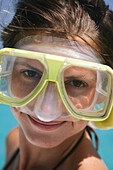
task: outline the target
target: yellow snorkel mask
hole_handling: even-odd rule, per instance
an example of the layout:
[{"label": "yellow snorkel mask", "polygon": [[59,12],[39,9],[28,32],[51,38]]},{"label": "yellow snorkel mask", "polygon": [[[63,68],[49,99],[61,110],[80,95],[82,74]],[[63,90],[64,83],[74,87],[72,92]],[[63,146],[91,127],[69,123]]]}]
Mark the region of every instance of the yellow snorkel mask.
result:
[{"label": "yellow snorkel mask", "polygon": [[[102,64],[102,57],[97,54],[92,48],[85,45],[82,45],[76,42],[62,39],[54,37],[49,37],[29,36],[20,41],[15,47],[19,49],[11,49],[7,48],[0,50],[0,102],[11,106],[15,107],[21,111],[26,114],[32,114],[33,111],[39,119],[47,122],[52,121],[58,118],[66,118],[69,116],[85,120],[96,121],[102,121],[108,118],[110,114],[112,107],[113,103],[112,98],[113,70],[108,66]],[[66,109],[68,111],[63,111],[62,104]],[[51,111],[51,105],[55,109]]]},{"label": "yellow snorkel mask", "polygon": [[97,128],[102,129],[108,129],[113,128],[113,107],[110,114],[110,115],[106,120],[102,121],[94,122],[94,124]]}]

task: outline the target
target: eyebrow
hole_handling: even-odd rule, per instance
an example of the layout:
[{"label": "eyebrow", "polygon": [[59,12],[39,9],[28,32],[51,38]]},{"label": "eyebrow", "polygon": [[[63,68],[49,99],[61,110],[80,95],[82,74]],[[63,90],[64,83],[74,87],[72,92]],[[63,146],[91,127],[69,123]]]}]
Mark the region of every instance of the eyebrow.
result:
[{"label": "eyebrow", "polygon": [[22,65],[30,68],[31,69],[32,69],[42,74],[44,73],[42,72],[36,68],[24,62],[15,62],[15,65]]},{"label": "eyebrow", "polygon": [[[68,76],[64,78],[67,80],[71,80],[75,79],[84,78],[85,77],[85,73],[84,75],[76,76]],[[92,81],[96,81],[95,80],[92,76],[91,79],[86,78],[86,80]]]}]

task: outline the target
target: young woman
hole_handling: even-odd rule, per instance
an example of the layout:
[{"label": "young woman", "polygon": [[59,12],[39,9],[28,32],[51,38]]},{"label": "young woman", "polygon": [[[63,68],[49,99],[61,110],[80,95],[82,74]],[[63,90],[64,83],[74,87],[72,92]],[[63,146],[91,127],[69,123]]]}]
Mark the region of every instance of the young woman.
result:
[{"label": "young woman", "polygon": [[[113,34],[111,28],[106,24],[106,20],[112,21],[110,17],[112,13],[102,0],[98,1],[80,0],[20,0],[16,7],[16,12],[10,24],[3,30],[2,37],[4,47],[9,47],[0,51],[1,57],[1,75],[0,82],[1,86],[0,93],[2,103],[10,105],[13,114],[19,123],[19,128],[15,129],[9,136],[7,140],[8,151],[7,162],[4,169],[27,170],[35,169],[44,170],[46,169],[51,170],[57,169],[74,170],[76,169],[81,170],[85,169],[100,170],[106,170],[107,168],[99,156],[93,145],[87,125],[89,121],[101,121],[105,119],[109,116],[112,106],[112,102],[111,98],[112,92],[112,78],[113,70],[108,66],[112,66],[111,62],[113,55],[112,47],[113,43]],[[19,129],[19,136],[14,139],[18,133]]]}]

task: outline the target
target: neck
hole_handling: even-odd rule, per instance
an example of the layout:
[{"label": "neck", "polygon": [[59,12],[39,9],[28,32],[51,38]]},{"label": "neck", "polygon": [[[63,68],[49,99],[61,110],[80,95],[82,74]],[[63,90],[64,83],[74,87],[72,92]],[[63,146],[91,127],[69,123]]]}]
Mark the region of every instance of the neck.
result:
[{"label": "neck", "polygon": [[53,169],[58,163],[59,162],[68,154],[73,147],[77,143],[83,132],[83,131],[75,135],[64,141],[64,142],[57,146],[52,148],[42,148],[34,145],[29,142],[26,138],[21,128],[19,128],[19,136],[20,142],[19,140],[20,146],[20,160],[19,167],[20,170],[27,169],[41,169],[39,170],[48,169]]}]

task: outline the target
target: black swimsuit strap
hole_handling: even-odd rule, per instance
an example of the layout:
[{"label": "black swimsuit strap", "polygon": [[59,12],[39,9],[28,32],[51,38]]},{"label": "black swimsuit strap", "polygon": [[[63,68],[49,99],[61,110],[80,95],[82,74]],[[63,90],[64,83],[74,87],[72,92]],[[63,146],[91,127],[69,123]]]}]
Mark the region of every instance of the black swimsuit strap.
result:
[{"label": "black swimsuit strap", "polygon": [[67,155],[51,170],[56,170],[66,159],[70,156],[80,143],[82,140],[84,136],[85,130],[84,130],[81,136],[77,142]]},{"label": "black swimsuit strap", "polygon": [[96,132],[92,127],[88,126],[86,126],[86,129],[91,139],[92,139],[91,131],[92,133],[93,131],[95,138],[96,148],[95,148],[97,152],[98,150],[99,141],[98,136]]},{"label": "black swimsuit strap", "polygon": [[19,152],[19,148],[17,148],[17,149],[12,156],[11,158],[10,156],[10,158],[2,170],[7,170],[7,169],[11,164],[18,154]]},{"label": "black swimsuit strap", "polygon": [[83,138],[85,131],[86,130],[88,133],[91,139],[92,139],[91,131],[92,132],[93,132],[95,136],[96,148],[97,152],[98,150],[98,137],[94,129],[89,126],[86,126],[85,130],[84,129],[83,133],[77,142],[67,155],[52,169],[55,170],[66,160],[77,147],[79,145]]},{"label": "black swimsuit strap", "polygon": [[[67,155],[52,169],[55,170],[59,165],[60,167],[60,163],[61,165],[71,154],[77,147],[82,140],[84,135],[85,130],[84,130],[81,136],[77,142]],[[19,148],[18,148],[13,155],[9,160],[2,170],[7,170],[7,169],[13,161],[18,154],[19,152]]]},{"label": "black swimsuit strap", "polygon": [[[96,150],[98,150],[98,137],[94,129],[88,126],[87,125],[81,136],[77,142],[67,155],[51,170],[53,170],[57,169],[66,159],[70,156],[80,143],[82,140],[84,136],[85,130],[87,131],[91,139],[92,139],[91,132],[93,132],[95,136],[96,146]],[[11,164],[18,154],[19,152],[19,148],[17,148],[17,150],[15,152],[6,164],[2,170],[7,170],[7,169]]]}]

